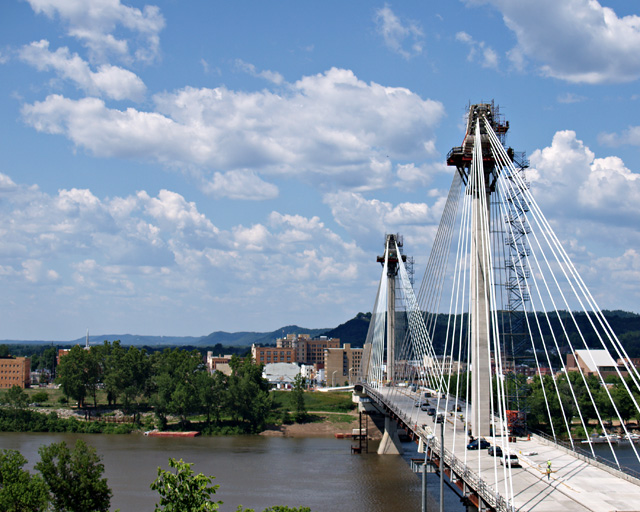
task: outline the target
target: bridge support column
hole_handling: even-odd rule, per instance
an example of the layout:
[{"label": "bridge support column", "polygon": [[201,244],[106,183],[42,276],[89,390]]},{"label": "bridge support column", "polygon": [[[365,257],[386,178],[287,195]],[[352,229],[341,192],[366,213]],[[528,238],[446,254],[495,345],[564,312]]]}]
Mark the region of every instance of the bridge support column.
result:
[{"label": "bridge support column", "polygon": [[391,419],[391,417],[386,415],[385,418],[385,424],[383,437],[378,448],[377,453],[382,455],[389,454],[399,455],[403,453],[403,449],[399,439],[396,422]]},{"label": "bridge support column", "polygon": [[477,438],[490,436],[490,423],[491,413],[490,409],[491,377],[489,340],[490,330],[489,326],[490,310],[490,289],[489,270],[491,263],[490,255],[488,246],[490,205],[490,192],[484,192],[484,197],[479,197],[483,192],[476,191],[476,195],[473,200],[471,251],[471,370],[472,377],[471,406],[472,411],[471,418],[472,434]]}]

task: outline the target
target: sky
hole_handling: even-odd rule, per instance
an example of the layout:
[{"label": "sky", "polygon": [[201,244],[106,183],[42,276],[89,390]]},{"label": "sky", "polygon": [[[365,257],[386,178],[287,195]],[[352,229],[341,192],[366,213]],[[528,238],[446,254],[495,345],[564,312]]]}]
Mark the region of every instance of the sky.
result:
[{"label": "sky", "polygon": [[331,328],[373,308],[386,232],[402,234],[405,253],[415,258],[416,282],[421,280],[453,174],[445,164],[447,152],[462,142],[468,104],[495,101],[510,127],[506,143],[529,158],[528,178],[535,196],[601,308],[640,312],[640,8],[636,2],[597,0],[412,0],[390,3],[369,0],[306,2],[284,0],[276,2],[245,1],[5,0],[0,11],[0,339],[71,340],[89,332],[200,337],[214,331],[269,331],[293,324],[311,328]]}]

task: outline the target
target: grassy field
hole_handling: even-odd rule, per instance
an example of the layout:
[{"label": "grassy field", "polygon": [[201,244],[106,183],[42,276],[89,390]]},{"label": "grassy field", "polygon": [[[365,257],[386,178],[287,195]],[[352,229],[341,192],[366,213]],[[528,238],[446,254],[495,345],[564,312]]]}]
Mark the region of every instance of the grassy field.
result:
[{"label": "grassy field", "polygon": [[[309,411],[346,413],[355,409],[355,405],[352,401],[352,396],[351,392],[305,392],[304,396],[306,409]],[[273,399],[274,406],[284,409],[290,408],[289,399],[290,391],[276,391],[271,392]]]}]

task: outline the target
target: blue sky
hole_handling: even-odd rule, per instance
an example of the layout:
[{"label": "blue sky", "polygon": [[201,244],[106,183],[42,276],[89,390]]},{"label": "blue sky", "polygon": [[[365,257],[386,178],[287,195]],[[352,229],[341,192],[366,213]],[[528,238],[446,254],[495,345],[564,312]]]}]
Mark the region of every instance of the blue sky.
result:
[{"label": "blue sky", "polygon": [[0,339],[75,339],[85,332],[162,335],[203,335],[213,331],[269,331],[288,324],[331,328],[373,307],[385,232],[403,234],[406,253],[416,258],[416,278],[421,279],[452,175],[444,163],[448,150],[462,142],[466,105],[494,99],[511,126],[506,143],[529,156],[532,189],[601,307],[640,312],[640,183],[638,151],[640,144],[640,20],[635,2],[582,0],[470,0],[313,2],[57,0],[8,0],[0,8],[0,216]]}]

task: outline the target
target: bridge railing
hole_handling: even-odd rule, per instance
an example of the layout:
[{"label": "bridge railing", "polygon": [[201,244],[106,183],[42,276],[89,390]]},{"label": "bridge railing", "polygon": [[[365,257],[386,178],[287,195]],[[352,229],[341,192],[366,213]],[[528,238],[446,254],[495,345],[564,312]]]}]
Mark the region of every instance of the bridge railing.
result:
[{"label": "bridge railing", "polygon": [[[517,509],[512,505],[490,485],[488,484],[466,465],[462,462],[450,451],[443,447],[441,449],[439,440],[433,433],[430,427],[425,428],[415,425],[416,433],[423,435],[428,441],[428,445],[431,449],[435,449],[436,453],[443,453],[442,458],[443,462],[447,466],[468,484],[487,505],[500,512],[517,512]],[[382,403],[408,426],[411,426],[411,419],[402,411],[396,407],[393,403],[385,402],[381,394],[377,391],[368,385],[365,385],[368,394],[379,403]]]},{"label": "bridge railing", "polygon": [[581,448],[572,445],[568,442],[556,439],[540,431],[531,431],[532,435],[545,444],[551,444],[583,461],[596,466],[618,477],[634,483],[640,486],[640,472],[634,470],[630,468],[623,466],[618,467],[614,462],[605,458],[591,453]]}]

